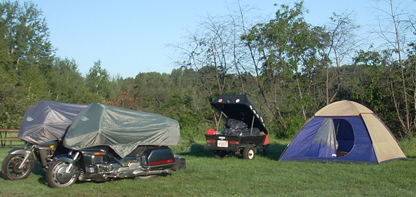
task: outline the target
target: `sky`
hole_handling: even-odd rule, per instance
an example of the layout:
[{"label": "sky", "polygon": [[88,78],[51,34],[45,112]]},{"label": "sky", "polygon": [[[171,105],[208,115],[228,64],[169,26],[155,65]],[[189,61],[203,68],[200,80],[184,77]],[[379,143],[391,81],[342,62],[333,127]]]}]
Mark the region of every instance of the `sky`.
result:
[{"label": "sky", "polygon": [[[106,69],[111,76],[134,77],[140,73],[150,72],[169,73],[178,66],[173,63],[178,58],[174,48],[168,45],[183,43],[188,30],[196,29],[203,17],[226,15],[230,12],[229,8],[234,9],[236,0],[178,0],[174,1],[162,0],[124,0],[120,1],[112,0],[31,0],[42,12],[48,26],[50,35],[49,40],[57,50],[56,55],[61,58],[73,59],[78,65],[79,72],[85,76],[90,68],[94,66],[94,62],[101,61],[101,68]],[[304,0],[304,7],[310,11],[305,16],[305,20],[314,25],[323,25],[328,22],[333,12],[340,14],[346,11],[353,12],[353,16],[358,24],[365,26],[375,21],[375,5],[378,0]],[[293,7],[294,0],[240,0],[244,3],[257,8],[254,12],[257,16],[267,19],[273,18],[278,8],[274,4],[285,4]],[[416,9],[416,2],[412,0],[402,0],[409,8]]]}]

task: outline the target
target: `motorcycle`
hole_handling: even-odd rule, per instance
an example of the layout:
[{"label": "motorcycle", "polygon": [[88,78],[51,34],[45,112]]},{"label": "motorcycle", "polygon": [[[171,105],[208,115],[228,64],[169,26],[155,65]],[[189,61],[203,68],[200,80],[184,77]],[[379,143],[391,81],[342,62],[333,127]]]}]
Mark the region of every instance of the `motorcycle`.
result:
[{"label": "motorcycle", "polygon": [[26,143],[24,148],[16,148],[10,151],[4,160],[2,164],[2,170],[5,180],[19,180],[26,179],[31,173],[34,169],[36,164],[36,160],[40,160],[39,161],[43,169],[46,170],[48,165],[50,162],[56,150],[56,148],[58,143],[59,142],[55,141],[50,142],[38,145],[34,144]]},{"label": "motorcycle", "polygon": [[174,156],[172,150],[165,146],[140,146],[130,154],[122,158],[116,154],[107,146],[97,146],[77,151],[73,151],[66,155],[58,156],[54,162],[50,166],[46,174],[46,179],[50,187],[55,188],[61,188],[70,186],[77,181],[90,181],[101,182],[111,179],[134,178],[145,180],[156,178],[160,174],[169,172],[169,169],[176,171],[176,170],[185,168],[185,159]]},{"label": "motorcycle", "polygon": [[65,149],[61,147],[60,140],[63,136],[68,126],[70,125],[77,114],[87,107],[87,105],[72,104],[49,101],[42,100],[27,110],[25,112],[19,131],[18,135],[21,140],[25,141],[25,146],[22,148],[16,148],[11,150],[3,161],[2,164],[2,174],[6,180],[19,180],[26,179],[34,169],[38,160],[42,168],[46,171],[54,156],[58,154],[66,153]]},{"label": "motorcycle", "polygon": [[76,117],[66,133],[62,141],[65,148],[70,150],[68,154],[63,154],[55,156],[46,173],[46,179],[50,187],[55,188],[61,188],[70,186],[79,181],[89,181],[100,182],[115,179],[131,178],[147,180],[152,179],[163,173],[167,173],[171,170],[177,170],[186,168],[186,159],[175,156],[172,150],[167,146],[176,145],[179,141],[180,137],[179,128],[179,123],[175,120],[156,114],[125,109],[96,103],[92,103]]}]

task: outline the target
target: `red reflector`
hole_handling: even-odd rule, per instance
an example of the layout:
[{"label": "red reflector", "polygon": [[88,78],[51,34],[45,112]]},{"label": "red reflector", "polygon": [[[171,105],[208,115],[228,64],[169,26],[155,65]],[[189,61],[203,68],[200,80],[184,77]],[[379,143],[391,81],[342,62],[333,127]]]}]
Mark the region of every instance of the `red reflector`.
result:
[{"label": "red reflector", "polygon": [[207,140],[207,143],[215,143],[215,140]]},{"label": "red reflector", "polygon": [[209,129],[207,132],[207,135],[216,135],[217,133],[217,131],[213,129]]},{"label": "red reflector", "polygon": [[230,141],[230,144],[239,144],[239,142],[237,141]]},{"label": "red reflector", "polygon": [[169,159],[167,160],[158,161],[150,162],[149,166],[150,164],[151,166],[154,165],[158,165],[172,163],[176,161],[173,159]]}]

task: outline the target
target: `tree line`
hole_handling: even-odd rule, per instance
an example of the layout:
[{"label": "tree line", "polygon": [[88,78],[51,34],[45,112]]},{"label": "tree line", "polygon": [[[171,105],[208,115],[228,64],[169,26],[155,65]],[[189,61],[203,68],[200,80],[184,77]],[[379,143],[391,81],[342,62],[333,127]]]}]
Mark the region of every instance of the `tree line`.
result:
[{"label": "tree line", "polygon": [[[139,73],[133,78],[113,77],[102,67],[100,61],[96,61],[85,76],[79,73],[76,61],[55,56],[55,50],[49,39],[49,30],[41,11],[35,4],[6,1],[0,4],[0,32],[2,36],[0,40],[0,128],[11,129],[19,127],[24,111],[41,100],[87,104],[95,102],[136,110],[158,113],[180,121],[182,136],[191,139],[196,136],[202,136],[208,128],[215,127],[215,114],[209,103],[211,99],[222,94],[246,94],[264,118],[269,131],[273,136],[291,138],[316,111],[332,102],[345,99],[359,102],[374,111],[386,124],[397,138],[409,138],[414,136],[416,127],[416,47],[415,43],[416,21],[413,15],[386,11],[383,31],[373,32],[386,42],[382,50],[362,43],[363,37],[358,34],[360,27],[351,18],[350,13],[334,14],[324,26],[315,26],[306,22],[304,16],[306,9],[301,1],[292,6],[280,4],[273,19],[251,22],[249,15],[251,8],[238,3],[235,10],[226,16],[206,17],[196,31],[188,32],[185,43],[172,44],[172,48],[183,55],[176,60],[178,67],[169,74],[153,72]],[[396,1],[384,1],[395,11]]]}]

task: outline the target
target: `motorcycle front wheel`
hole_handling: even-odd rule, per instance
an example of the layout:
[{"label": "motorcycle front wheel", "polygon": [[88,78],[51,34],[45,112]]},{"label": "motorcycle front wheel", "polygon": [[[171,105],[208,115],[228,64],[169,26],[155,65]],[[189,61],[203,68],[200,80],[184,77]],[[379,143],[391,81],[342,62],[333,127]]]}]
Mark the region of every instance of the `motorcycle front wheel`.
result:
[{"label": "motorcycle front wheel", "polygon": [[46,179],[50,187],[55,188],[62,188],[67,187],[73,185],[76,181],[78,177],[78,174],[75,166],[74,165],[70,168],[73,168],[68,172],[66,172],[69,165],[68,163],[61,161],[55,161],[50,164],[50,165],[47,170],[46,175]]},{"label": "motorcycle front wheel", "polygon": [[25,157],[25,155],[21,154],[8,154],[2,163],[2,171],[3,175],[6,180],[19,180],[26,179],[30,174],[34,168],[35,166],[35,160],[28,159],[26,163],[20,169],[19,167],[22,163]]}]

